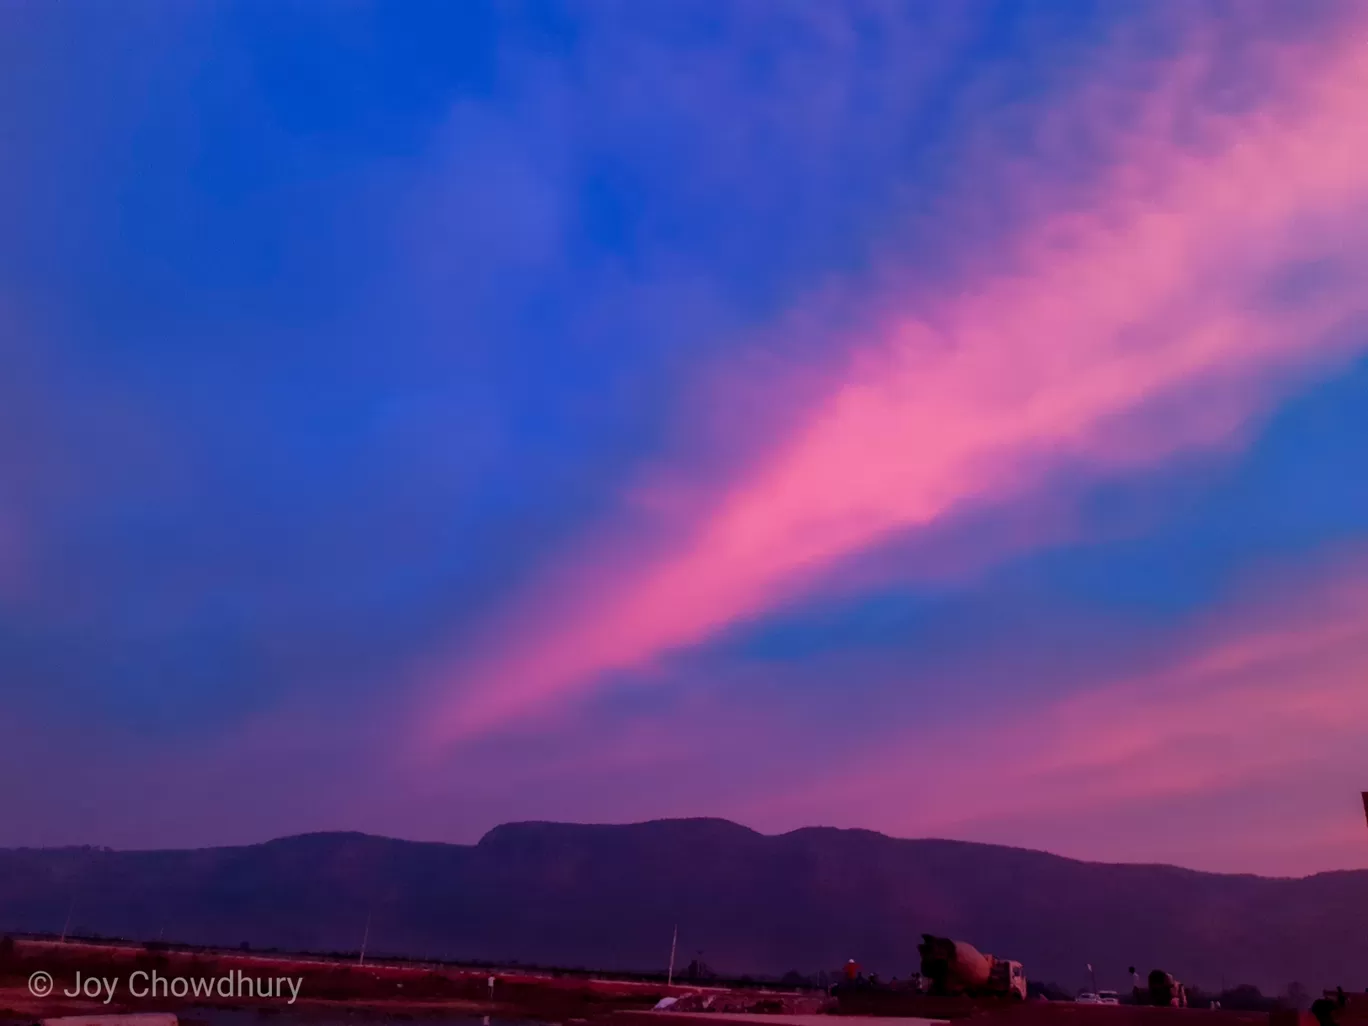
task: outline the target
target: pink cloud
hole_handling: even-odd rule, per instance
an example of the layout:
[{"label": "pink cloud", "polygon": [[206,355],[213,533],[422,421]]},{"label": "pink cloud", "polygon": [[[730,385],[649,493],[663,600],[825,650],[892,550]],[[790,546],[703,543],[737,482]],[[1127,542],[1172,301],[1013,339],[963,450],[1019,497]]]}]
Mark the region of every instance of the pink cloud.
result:
[{"label": "pink cloud", "polygon": [[[771,826],[833,820],[914,836],[953,836],[1043,846],[1086,857],[1175,859],[1191,866],[1207,858],[1212,868],[1302,872],[1342,865],[1350,839],[1364,840],[1356,793],[1368,784],[1368,594],[1368,561],[1360,553],[1318,573],[1265,576],[1250,583],[1259,600],[1237,600],[1181,643],[1186,652],[1158,672],[1099,683],[1096,688],[1040,707],[1004,699],[1000,707],[947,730],[914,729],[876,747],[844,770],[764,796],[750,820]],[[1184,802],[1206,809],[1208,822],[1163,829]]]},{"label": "pink cloud", "polygon": [[[874,310],[868,335],[832,339],[836,351],[851,354],[821,400],[808,408],[741,476],[688,492],[689,521],[654,547],[605,545],[533,593],[487,632],[487,646],[436,671],[437,700],[423,710],[423,734],[440,744],[497,729],[593,688],[605,673],[643,665],[798,595],[819,573],[894,535],[938,524],[968,504],[1021,499],[1060,464],[1099,468],[1146,466],[1184,449],[1237,444],[1257,415],[1303,375],[1322,372],[1347,356],[1349,341],[1337,330],[1368,307],[1356,274],[1338,276],[1295,302],[1269,294],[1269,283],[1284,269],[1314,260],[1361,261],[1361,239],[1368,222],[1368,130],[1358,113],[1368,89],[1368,57],[1353,31],[1309,56],[1288,49],[1267,65],[1277,84],[1257,107],[1233,114],[1194,113],[1190,86],[1206,65],[1203,51],[1180,58],[1125,133],[1113,130],[1106,81],[1049,118],[1108,136],[1118,160],[1085,190],[1086,206],[1055,206],[968,271],[953,295],[912,300],[912,271],[884,273],[895,289],[870,295],[851,285],[851,301]],[[1022,192],[1049,194],[1049,176],[1018,171]]]}]

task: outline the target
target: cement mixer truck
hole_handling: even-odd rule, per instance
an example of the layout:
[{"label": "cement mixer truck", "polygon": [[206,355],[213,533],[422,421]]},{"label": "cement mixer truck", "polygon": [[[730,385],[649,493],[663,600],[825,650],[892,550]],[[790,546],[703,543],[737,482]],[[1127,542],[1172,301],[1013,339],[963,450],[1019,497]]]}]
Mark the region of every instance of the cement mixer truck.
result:
[{"label": "cement mixer truck", "polygon": [[1025,1000],[1027,992],[1027,984],[1021,963],[981,953],[969,943],[923,934],[923,944],[918,946],[922,975],[930,981],[932,993],[943,995],[996,996]]},{"label": "cement mixer truck", "polygon": [[1137,1002],[1162,1007],[1187,1007],[1187,995],[1185,986],[1170,974],[1160,969],[1155,969],[1148,976],[1146,989],[1136,994]]}]

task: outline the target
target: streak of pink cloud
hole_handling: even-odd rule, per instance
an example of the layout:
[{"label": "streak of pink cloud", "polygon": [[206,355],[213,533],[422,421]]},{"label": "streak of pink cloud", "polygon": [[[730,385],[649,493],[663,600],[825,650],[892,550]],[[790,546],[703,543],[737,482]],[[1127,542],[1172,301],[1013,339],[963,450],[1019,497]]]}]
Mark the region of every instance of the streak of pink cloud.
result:
[{"label": "streak of pink cloud", "polygon": [[[1299,779],[1314,780],[1306,792],[1268,804],[1288,816],[1291,805],[1319,809],[1327,786],[1341,788],[1348,817],[1343,823],[1307,819],[1304,825],[1338,850],[1348,827],[1363,831],[1353,802],[1363,783],[1353,773],[1368,774],[1368,687],[1368,561],[1359,554],[1319,573],[1265,577],[1252,583],[1260,597],[1239,600],[1197,631],[1186,655],[1151,675],[1113,681],[1056,702],[1028,707],[1009,699],[971,725],[960,719],[953,729],[912,728],[893,740],[883,740],[847,769],[764,796],[753,821],[772,824],[841,820],[906,836],[986,834],[989,839],[1021,844],[1020,831],[1033,822],[1072,823],[1075,844],[1097,847],[1100,839],[1085,828],[1094,818],[1156,801],[1168,810],[1181,801],[1207,800],[1252,787],[1273,788]],[[1246,859],[1259,859],[1269,845],[1253,818],[1236,825]],[[1299,827],[1295,869],[1327,868],[1330,863]],[[1135,831],[1114,838],[1118,849],[1136,845]]]},{"label": "streak of pink cloud", "polygon": [[[1126,159],[1103,176],[1087,209],[1056,209],[982,263],[953,296],[902,306],[896,296],[870,296],[880,326],[869,338],[835,340],[855,356],[824,398],[744,476],[707,498],[687,532],[653,551],[606,552],[603,566],[570,573],[511,613],[482,653],[437,673],[442,698],[424,713],[424,734],[439,744],[496,729],[595,686],[604,673],[640,666],[673,649],[693,644],[798,594],[813,575],[893,535],[939,523],[966,505],[1027,495],[1060,462],[1103,468],[1144,466],[1191,447],[1232,444],[1290,382],[1346,358],[1350,343],[1337,329],[1368,308],[1357,274],[1342,276],[1295,302],[1267,294],[1279,271],[1312,260],[1362,260],[1360,241],[1368,224],[1368,127],[1359,114],[1368,88],[1368,53],[1355,32],[1345,31],[1342,42],[1311,57],[1288,53],[1269,67],[1281,83],[1259,107],[1236,114],[1189,117],[1182,143],[1174,126],[1199,60],[1185,56],[1116,149]],[[1083,127],[1108,117],[1106,105],[1086,89],[1067,113]]]}]

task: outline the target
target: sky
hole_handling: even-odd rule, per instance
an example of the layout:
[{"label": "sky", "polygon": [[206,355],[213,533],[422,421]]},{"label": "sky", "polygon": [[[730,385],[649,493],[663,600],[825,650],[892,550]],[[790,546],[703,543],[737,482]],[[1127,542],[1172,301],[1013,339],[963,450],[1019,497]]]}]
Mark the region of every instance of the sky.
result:
[{"label": "sky", "polygon": [[0,845],[205,846],[335,828],[468,844],[502,821],[724,816],[768,833],[822,824],[1025,846],[1082,858],[1285,875],[1368,866],[1360,791],[1368,787],[1368,241],[1368,11],[1353,0],[861,2],[328,3],[15,0],[0,6],[0,768]]}]

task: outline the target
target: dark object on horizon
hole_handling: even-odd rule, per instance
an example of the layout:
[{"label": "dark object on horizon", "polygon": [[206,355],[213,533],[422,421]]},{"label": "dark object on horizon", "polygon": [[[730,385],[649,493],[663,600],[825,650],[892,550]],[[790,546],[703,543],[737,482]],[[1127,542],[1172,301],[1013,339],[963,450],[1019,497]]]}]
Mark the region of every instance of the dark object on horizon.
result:
[{"label": "dark object on horizon", "polygon": [[1309,1009],[1311,998],[1307,987],[1298,980],[1289,984],[1286,991],[1285,1000],[1290,1008],[1299,1012]]},{"label": "dark object on horizon", "polygon": [[1204,1003],[1209,1004],[1213,1002],[1219,1003],[1221,1008],[1232,1011],[1272,1012],[1284,1007],[1286,1003],[1275,997],[1266,995],[1253,985],[1243,984],[1226,989],[1214,995],[1205,995],[1194,989],[1189,989],[1189,1006],[1200,1006]]},{"label": "dark object on horizon", "polygon": [[699,959],[693,959],[678,978],[694,983],[708,981],[717,979],[718,974],[710,967]]},{"label": "dark object on horizon", "polygon": [[1028,983],[1028,997],[1039,1000],[1056,1001],[1072,1001],[1073,994],[1057,984],[1050,982],[1039,982],[1031,979]]},{"label": "dark object on horizon", "polygon": [[1368,954],[1368,871],[1346,871],[1290,880],[1203,873],[1163,866],[1086,863],[1034,851],[943,840],[897,840],[868,831],[813,828],[770,837],[721,820],[675,820],[614,827],[527,823],[495,827],[475,846],[409,842],[357,834],[311,834],[250,846],[182,851],[101,851],[93,849],[0,849],[0,933],[60,933],[76,883],[83,894],[70,923],[72,933],[152,941],[164,932],[168,942],[289,951],[354,951],[359,940],[358,910],[377,902],[370,940],[377,955],[428,958],[663,973],[674,923],[723,975],[771,976],[843,965],[857,951],[866,970],[902,975],[915,964],[919,933],[965,937],[1022,960],[1033,978],[1071,981],[1082,965],[1162,964],[1181,980],[1215,983],[1227,975],[1279,994],[1290,977],[1320,989],[1361,977]]},{"label": "dark object on horizon", "polygon": [[1134,995],[1137,1003],[1160,1007],[1187,1007],[1188,1003],[1186,988],[1169,973],[1163,970],[1157,969],[1151,971],[1147,979],[1147,986],[1145,990]]},{"label": "dark object on horizon", "polygon": [[1336,1015],[1337,1005],[1334,1000],[1323,997],[1313,1002],[1310,1009],[1311,1013],[1316,1020],[1319,1026],[1336,1026]]}]

